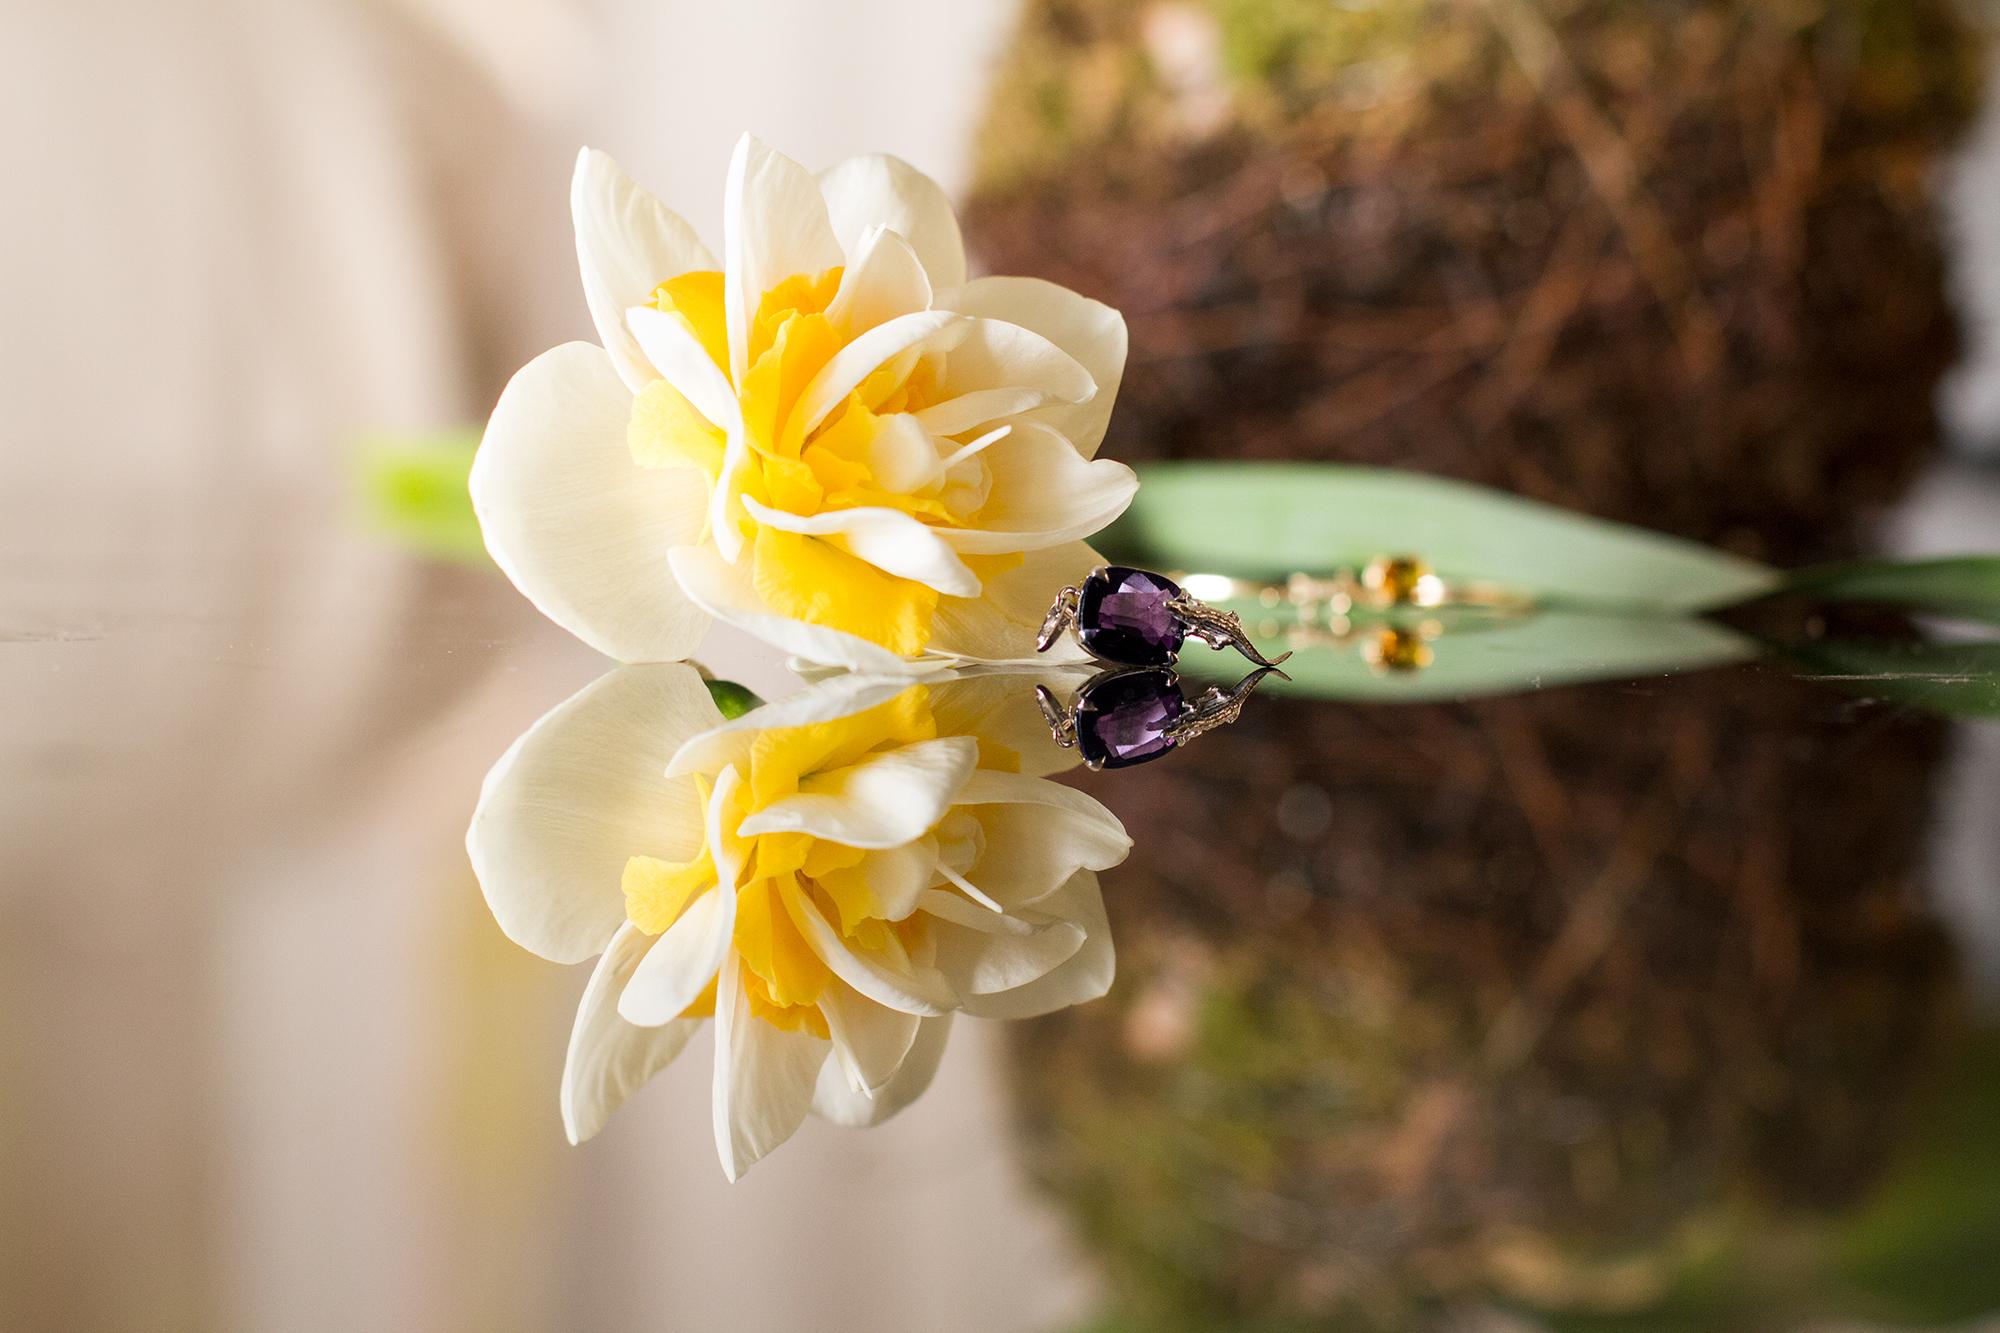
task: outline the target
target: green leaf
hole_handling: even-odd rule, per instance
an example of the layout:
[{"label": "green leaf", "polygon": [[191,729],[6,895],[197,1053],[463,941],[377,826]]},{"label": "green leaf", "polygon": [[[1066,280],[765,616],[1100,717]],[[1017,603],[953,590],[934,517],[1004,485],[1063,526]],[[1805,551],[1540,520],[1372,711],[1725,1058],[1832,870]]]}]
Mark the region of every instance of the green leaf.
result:
[{"label": "green leaf", "polygon": [[2000,625],[2000,556],[1960,556],[1907,561],[1873,560],[1821,566],[1797,572],[1786,579],[1783,589],[1827,600],[1877,603]]},{"label": "green leaf", "polygon": [[394,543],[417,554],[458,563],[485,564],[489,561],[469,495],[468,477],[481,433],[474,428],[426,436],[373,435],[359,442],[353,459],[362,508],[370,524]]},{"label": "green leaf", "polygon": [[1327,464],[1257,464],[1224,462],[1153,464],[1140,469],[1142,484],[1127,515],[1097,541],[1100,549],[1137,564],[1269,579],[1297,571],[1325,573],[1387,555],[1415,555],[1449,580],[1489,582],[1533,596],[1545,605],[1685,613],[1731,605],[1773,591],[1782,576],[1768,567],[1693,543],[1585,516],[1495,491],[1422,474]]},{"label": "green leaf", "polygon": [[1987,1029],[1965,1039],[1939,1098],[1907,1129],[1903,1159],[1893,1165],[1874,1199],[1841,1227],[1833,1249],[1833,1271],[1865,1298],[1873,1316],[1937,1324],[1968,1320],[2000,1308],[2000,1187],[2000,1138],[1993,1132],[2000,1123],[2000,1034]]},{"label": "green leaf", "polygon": [[[1398,672],[1370,662],[1365,647],[1388,628],[1388,622],[1358,623],[1353,637],[1344,643],[1301,646],[1281,668],[1292,680],[1269,679],[1262,691],[1367,702],[1416,702],[1472,698],[1598,680],[1627,680],[1700,670],[1752,659],[1763,651],[1756,642],[1718,623],[1678,617],[1548,611],[1534,614],[1502,617],[1425,617],[1444,627],[1441,633],[1422,642],[1427,665]],[[1180,656],[1183,673],[1205,679],[1237,679],[1249,665],[1232,651],[1208,652],[1191,639]],[[1288,646],[1283,637],[1262,634],[1253,610],[1244,616],[1262,650],[1274,655]]]},{"label": "green leaf", "polygon": [[2000,642],[1929,642],[1879,643],[1852,641],[1825,641],[1786,649],[1801,674],[1829,681],[1861,697],[1879,699],[1947,716],[2000,718]]},{"label": "green leaf", "polygon": [[725,720],[733,720],[744,715],[763,704],[763,700],[744,686],[731,681],[710,679],[705,682],[712,699]]}]

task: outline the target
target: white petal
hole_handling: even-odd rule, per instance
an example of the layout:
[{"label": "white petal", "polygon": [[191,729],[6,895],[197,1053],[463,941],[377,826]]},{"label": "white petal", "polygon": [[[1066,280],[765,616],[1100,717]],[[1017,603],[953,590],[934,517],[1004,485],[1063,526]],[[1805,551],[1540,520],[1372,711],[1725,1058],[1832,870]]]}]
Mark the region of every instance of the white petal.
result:
[{"label": "white petal", "polygon": [[982,583],[937,530],[901,511],[880,506],[830,510],[806,517],[769,507],[747,495],[742,499],[745,508],[758,523],[785,531],[824,537],[831,544],[892,575],[920,582],[950,597],[977,597]]},{"label": "white petal", "polygon": [[916,1037],[922,1018],[883,1006],[836,980],[826,988],[819,1005],[830,1032],[836,1062],[856,1090],[873,1094],[883,1089],[897,1072]]},{"label": "white petal", "polygon": [[871,850],[856,867],[875,899],[883,919],[898,922],[915,910],[920,895],[936,881],[938,866],[938,851],[935,839],[924,837],[898,847]]},{"label": "white petal", "polygon": [[1077,953],[1085,941],[1085,931],[1067,921],[1032,913],[1019,916],[996,913],[948,890],[930,890],[920,900],[919,909],[932,917],[931,927],[937,948],[936,965],[970,1009],[977,997],[1019,988],[1042,977]]},{"label": "white petal", "polygon": [[750,324],[764,294],[786,278],[798,274],[814,275],[845,262],[843,251],[831,228],[821,190],[803,167],[746,134],[738,142],[729,168],[724,199],[725,263],[725,302],[732,382],[742,384],[747,365]]},{"label": "white petal", "polygon": [[930,309],[932,290],[919,257],[903,237],[878,226],[870,229],[860,238],[858,256],[851,249],[838,291],[825,312],[831,322],[852,337],[899,316]]},{"label": "white petal", "polygon": [[1030,550],[1021,565],[983,580],[982,595],[976,599],[941,599],[935,616],[930,652],[978,662],[1031,664],[1043,668],[1086,660],[1082,651],[1067,635],[1046,653],[1037,653],[1034,640],[1058,590],[1079,582],[1104,561],[1086,543],[1074,542],[1041,550]]},{"label": "white petal", "polygon": [[869,228],[883,225],[908,240],[925,267],[932,285],[952,288],[965,281],[966,261],[960,230],[947,195],[933,180],[903,161],[883,154],[851,158],[823,171],[818,179],[833,226],[847,255],[854,255]]},{"label": "white petal", "polygon": [[1007,322],[1032,330],[1053,342],[1083,365],[1096,383],[1096,392],[1086,403],[1053,405],[1037,410],[1035,418],[1061,432],[1087,458],[1095,456],[1112,412],[1127,357],[1127,329],[1119,311],[1053,283],[1026,277],[997,276],[978,279],[952,291],[940,291],[934,305]]},{"label": "white petal", "polygon": [[737,893],[733,886],[726,883],[696,898],[670,928],[658,937],[636,967],[618,1000],[617,1012],[624,1021],[644,1028],[673,1023],[701,995],[728,957],[736,915]]},{"label": "white petal", "polygon": [[987,451],[990,447],[1009,436],[1015,428],[1012,424],[1001,424],[970,441],[958,446],[940,460],[940,468],[949,472],[962,464]]},{"label": "white petal", "polygon": [[910,413],[889,413],[878,418],[876,431],[867,448],[866,461],[878,484],[887,491],[899,494],[913,494],[939,483],[945,470],[937,439]]},{"label": "white petal", "polygon": [[1042,924],[1017,915],[994,911],[991,906],[971,900],[948,888],[928,889],[919,899],[919,909],[934,918],[933,929],[937,929],[938,922],[965,927],[979,934],[1026,939],[1035,935]]},{"label": "white petal", "polygon": [[1046,776],[1076,767],[1080,761],[1074,750],[1063,750],[1052,738],[1036,700],[1035,686],[1043,683],[1060,699],[1067,699],[1090,673],[1077,669],[1025,670],[971,666],[927,681],[930,702],[940,735],[977,735],[984,746],[1000,747],[1018,757],[1020,772],[1032,776]]},{"label": "white petal", "polygon": [[960,552],[999,553],[1045,548],[1091,536],[1123,513],[1138,490],[1138,480],[1131,468],[1114,460],[1085,460],[1061,434],[1033,422],[1021,422],[985,451],[993,485],[971,528],[940,530],[940,536]]},{"label": "white petal", "polygon": [[734,563],[741,559],[746,539],[736,522],[741,498],[748,488],[753,475],[752,454],[747,434],[738,420],[738,428],[728,431],[721,470],[710,490],[708,520],[708,531],[716,549],[725,561]]},{"label": "white petal", "polygon": [[971,776],[955,798],[955,809],[973,813],[985,831],[986,845],[982,857],[966,876],[1010,911],[1034,904],[1067,883],[1078,870],[1102,871],[1124,862],[1132,842],[1119,820],[1099,802],[1084,793],[1046,779],[982,769]]},{"label": "white petal", "polygon": [[697,673],[681,664],[621,668],[609,673],[551,711],[517,740],[486,777],[467,835],[468,854],[495,919],[509,938],[538,955],[563,963],[582,961],[602,949],[626,917],[621,886],[625,862],[635,854],[679,861],[695,856],[701,841],[701,810],[693,782],[664,776],[665,759],[689,736],[714,724],[719,715]]},{"label": "white petal", "polygon": [[964,1011],[979,1017],[1009,1019],[1033,1017],[1103,996],[1109,989],[1116,973],[1113,943],[1096,875],[1082,871],[1064,888],[1037,903],[1034,912],[1065,921],[1082,932],[1085,942],[1064,962],[1029,984],[1005,991],[965,996]]},{"label": "white petal", "polygon": [[718,1153],[728,1180],[735,1181],[753,1164],[793,1135],[810,1107],[817,1079],[831,1049],[828,1042],[807,1032],[788,1032],[752,1016],[741,983],[741,965],[733,957],[722,971],[718,987],[712,1112]]},{"label": "white petal", "polygon": [[572,184],[571,203],[580,268],[587,304],[601,341],[623,381],[635,392],[655,376],[627,328],[625,310],[648,302],[658,285],[687,271],[716,269],[717,263],[687,223],[627,178],[609,155],[586,147],[579,155]]},{"label": "white petal", "polygon": [[569,1141],[576,1145],[594,1136],[609,1117],[632,1093],[677,1056],[701,1021],[683,1020],[652,1028],[636,1027],[618,1018],[615,1002],[652,940],[628,921],[615,935],[596,966],[581,998],[567,1053],[560,1094],[561,1113]]},{"label": "white petal", "polygon": [[766,730],[810,725],[863,711],[886,701],[913,687],[908,675],[876,676],[845,673],[825,679],[691,738],[675,754],[667,768],[668,776],[716,772],[729,764],[744,764],[758,734]]},{"label": "white petal", "polygon": [[815,902],[796,902],[792,918],[812,948],[839,979],[870,1000],[899,1011],[922,1016],[933,1016],[949,1012],[959,1004],[960,998],[934,968],[913,962],[908,971],[873,956],[854,952]]},{"label": "white petal", "polygon": [[631,333],[652,367],[717,428],[730,432],[741,430],[740,403],[724,372],[718,367],[683,321],[652,307],[641,306],[628,310],[625,317]]},{"label": "white petal", "polygon": [[683,545],[671,553],[671,569],[688,597],[705,611],[756,636],[781,651],[812,662],[877,675],[908,671],[905,660],[876,644],[844,632],[776,615],[756,595],[749,569],[727,563],[713,549]]},{"label": "white petal", "polygon": [[929,431],[939,436],[957,436],[989,423],[1027,413],[1050,402],[1046,390],[1026,385],[1011,385],[971,390],[919,410],[912,415]]},{"label": "white petal", "polygon": [[856,765],[810,775],[801,781],[800,794],[771,802],[743,820],[739,831],[746,837],[769,833],[798,832],[856,848],[890,848],[920,837],[941,818],[977,762],[979,745],[974,737],[958,736],[921,741],[867,757]]},{"label": "white petal", "polygon": [[858,1128],[879,1124],[912,1102],[930,1086],[944,1054],[951,1023],[950,1014],[922,1020],[915,1040],[889,1084],[873,1096],[854,1090],[839,1064],[830,1060],[821,1070],[813,1100],[813,1112],[833,1123]]},{"label": "white petal", "polygon": [[733,799],[742,782],[740,770],[733,766],[722,769],[715,777],[706,813],[705,826],[706,843],[716,867],[719,885],[734,889],[742,887],[745,871],[754,848],[738,828],[729,827],[728,817],[733,815]]},{"label": "white petal", "polygon": [[906,353],[942,351],[955,358],[964,341],[977,326],[977,322],[949,312],[921,311],[902,315],[874,327],[840,348],[815,374],[800,393],[792,417],[807,433],[814,429],[870,375],[891,359]]},{"label": "white petal", "polygon": [[946,355],[934,405],[916,413],[930,431],[942,435],[954,435],[1006,416],[1054,403],[1073,404],[1088,401],[1097,390],[1090,372],[1068,353],[1038,333],[1004,321],[979,318],[962,327],[955,344]]},{"label": "white petal", "polygon": [[620,661],[669,661],[685,657],[702,640],[709,618],[682,593],[668,564],[671,547],[698,539],[703,527],[707,485],[698,472],[683,468],[649,469],[635,465],[625,438],[632,400],[601,348],[574,342],[544,353],[514,376],[496,406],[472,467],[469,488],[487,548],[500,568],[543,613],[600,651]]}]

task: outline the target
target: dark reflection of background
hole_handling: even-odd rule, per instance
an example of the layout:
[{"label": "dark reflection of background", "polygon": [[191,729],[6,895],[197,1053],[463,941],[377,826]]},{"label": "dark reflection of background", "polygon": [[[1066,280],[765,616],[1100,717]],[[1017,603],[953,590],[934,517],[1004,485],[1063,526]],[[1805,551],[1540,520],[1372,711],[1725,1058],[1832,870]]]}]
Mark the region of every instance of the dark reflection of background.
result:
[{"label": "dark reflection of background", "polygon": [[[1644,688],[1595,687],[1473,704],[1364,709],[1264,697],[1225,742],[1105,782],[1138,844],[1111,900],[1122,982],[1108,1003],[1045,1019],[1017,1036],[1019,1102],[1034,1162],[1111,1268],[1119,1327],[1403,1327],[1493,1303],[1563,1326],[1764,1329],[1824,1318],[1965,1319],[1999,1307],[2000,1125],[1954,1139],[2000,1096],[1967,1015],[1947,937],[1926,910],[1926,855],[1947,727],[1748,667]],[[1125,307],[1134,348],[1109,449],[1125,457],[1308,458],[1425,468],[1790,562],[1856,550],[1934,450],[1936,381],[1957,354],[1931,205],[1939,153],[1965,129],[1979,89],[1980,47],[1960,8],[1938,0],[1791,4],[1569,0],[1366,5],[1038,0],[998,82],[970,233],[993,268],[1044,273]]]},{"label": "dark reflection of background", "polygon": [[[1736,1273],[1763,1238],[1746,1219],[1787,1225],[1866,1201],[1900,1152],[1962,1027],[1950,952],[1917,893],[1941,725],[1903,717],[1839,716],[1824,688],[1742,668],[1645,690],[1593,687],[1471,705],[1357,709],[1266,697],[1224,744],[1107,783],[1138,844],[1113,908],[1123,982],[1108,1003],[1044,1020],[1020,1038],[1023,1107],[1040,1167],[1073,1205],[1140,1311],[1165,1314],[1369,1312],[1387,1323],[1434,1300],[1498,1295],[1543,1308],[1644,1308],[1667,1295],[1697,1259]],[[1845,1292],[1819,1289],[1810,1264],[1784,1296],[1800,1314]],[[1975,1298],[2000,1299],[1975,1265],[1954,1276]],[[1818,1265],[1820,1241],[1788,1232],[1788,1244]],[[1900,1256],[1929,1277],[1941,1256],[1925,1250]],[[2000,1235],[2000,1200],[1989,1200],[1983,1238]]]}]

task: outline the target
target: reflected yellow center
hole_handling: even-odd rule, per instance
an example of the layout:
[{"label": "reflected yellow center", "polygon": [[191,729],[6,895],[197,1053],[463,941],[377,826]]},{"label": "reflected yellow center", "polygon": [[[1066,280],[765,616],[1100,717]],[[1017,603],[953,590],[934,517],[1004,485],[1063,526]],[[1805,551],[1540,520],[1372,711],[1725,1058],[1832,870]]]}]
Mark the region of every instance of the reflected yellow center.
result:
[{"label": "reflected yellow center", "polygon": [[[745,839],[743,876],[733,937],[736,961],[753,1014],[783,1028],[828,1034],[817,1005],[832,975],[802,933],[803,914],[816,908],[838,929],[850,947],[900,969],[907,968],[910,950],[920,947],[924,928],[917,918],[889,921],[862,868],[866,851],[802,833],[772,833]],[[804,726],[766,730],[753,741],[744,775],[720,821],[731,830],[750,814],[800,791],[807,778],[856,765],[870,756],[937,736],[927,688],[917,685],[882,704],[852,715]],[[641,855],[629,859],[622,877],[628,918],[640,929],[655,936],[669,929],[698,898],[718,887],[714,849],[705,844],[693,859],[679,864]],[[682,1016],[708,1016],[714,1011],[713,985]],[[697,778],[704,810],[713,798],[713,786]]]}]

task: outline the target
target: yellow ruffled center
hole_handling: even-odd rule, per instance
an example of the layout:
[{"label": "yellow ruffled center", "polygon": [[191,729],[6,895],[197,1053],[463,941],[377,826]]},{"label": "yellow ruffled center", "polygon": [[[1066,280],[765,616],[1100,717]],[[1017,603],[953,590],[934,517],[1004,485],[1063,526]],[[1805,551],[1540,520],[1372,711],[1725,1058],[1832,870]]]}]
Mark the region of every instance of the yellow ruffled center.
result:
[{"label": "yellow ruffled center", "polygon": [[[829,1035],[818,1003],[833,975],[806,940],[804,915],[815,908],[839,931],[852,949],[904,969],[925,928],[916,919],[889,920],[862,867],[866,851],[802,833],[769,833],[745,839],[734,936],[734,957],[753,1013],[780,1027]],[[876,754],[937,736],[927,689],[918,685],[871,709],[822,723],[761,731],[753,741],[745,772],[720,820],[730,830],[755,811],[800,792],[803,781],[815,775],[853,766]],[[705,843],[692,860],[678,864],[643,855],[629,858],[622,879],[628,917],[640,929],[655,936],[669,929],[700,896],[717,888],[718,872],[712,848]],[[713,984],[682,1016],[713,1014]],[[697,777],[703,809],[715,798],[712,784]]]},{"label": "yellow ruffled center", "polygon": [[[854,334],[828,313],[845,271],[837,266],[817,275],[793,275],[764,294],[751,325],[746,372],[736,389],[749,451],[749,468],[740,481],[742,493],[766,506],[804,517],[842,509],[877,507],[899,510],[930,526],[961,527],[985,500],[984,463],[947,473],[936,467],[915,478],[891,476],[908,462],[910,451],[884,448],[886,432],[913,428],[906,416],[936,402],[937,367],[933,358],[911,351],[890,359],[809,430],[797,407],[804,388]],[[787,617],[847,632],[906,656],[921,653],[929,641],[941,594],[923,583],[887,573],[828,539],[760,525],[745,514],[734,518],[746,540],[756,592],[772,610]],[[637,395],[628,431],[629,447],[640,465],[692,467],[720,482],[726,437],[665,380],[655,380]],[[658,286],[652,304],[682,321],[725,375],[729,364],[722,272],[708,270],[686,273]],[[1013,567],[1020,556],[972,556],[964,560],[982,577]]]}]

